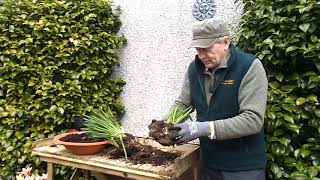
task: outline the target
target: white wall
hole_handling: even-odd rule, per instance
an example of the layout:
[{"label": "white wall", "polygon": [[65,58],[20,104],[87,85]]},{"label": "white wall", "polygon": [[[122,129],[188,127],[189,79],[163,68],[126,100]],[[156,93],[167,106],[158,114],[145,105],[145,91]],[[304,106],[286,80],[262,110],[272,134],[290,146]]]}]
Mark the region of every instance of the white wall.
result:
[{"label": "white wall", "polygon": [[[123,92],[121,96],[126,109],[126,113],[121,121],[126,131],[137,136],[148,136],[148,126],[152,119],[160,119],[168,110],[179,93],[186,68],[193,58],[195,54],[194,49],[188,49],[191,38],[191,26],[194,21],[198,21],[192,16],[192,7],[195,0],[115,0],[114,3],[120,5],[123,11],[121,17],[123,24],[121,31],[127,38],[128,44],[123,51],[120,66],[116,71],[116,74],[121,76],[126,82]],[[241,7],[237,8],[234,4],[233,0],[215,0],[217,10],[214,18],[223,19],[233,27],[237,24],[241,11]]]}]

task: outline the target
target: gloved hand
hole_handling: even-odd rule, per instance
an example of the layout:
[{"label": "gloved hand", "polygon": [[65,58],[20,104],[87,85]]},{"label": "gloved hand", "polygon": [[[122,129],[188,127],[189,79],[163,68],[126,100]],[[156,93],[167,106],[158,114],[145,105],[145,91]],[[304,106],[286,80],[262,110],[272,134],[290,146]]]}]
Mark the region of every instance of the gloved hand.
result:
[{"label": "gloved hand", "polygon": [[196,122],[192,121],[192,122],[187,121],[189,122],[185,122],[172,126],[176,129],[180,129],[180,131],[179,132],[175,134],[175,139],[177,139],[177,144],[178,144],[190,141],[203,136],[209,136],[210,134],[210,129],[209,122]]}]

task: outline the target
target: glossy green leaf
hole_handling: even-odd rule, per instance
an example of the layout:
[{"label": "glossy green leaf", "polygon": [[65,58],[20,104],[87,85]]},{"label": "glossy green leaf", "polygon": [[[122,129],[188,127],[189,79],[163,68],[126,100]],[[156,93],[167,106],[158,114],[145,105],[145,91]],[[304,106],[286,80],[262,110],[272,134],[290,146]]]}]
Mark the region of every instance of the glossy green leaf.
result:
[{"label": "glossy green leaf", "polygon": [[[320,62],[315,62],[315,65],[318,71],[319,73],[320,71]],[[319,56],[318,55],[318,57],[319,57]]]},{"label": "glossy green leaf", "polygon": [[14,147],[10,146],[5,150],[8,152],[10,152],[14,150]]},{"label": "glossy green leaf", "polygon": [[277,140],[281,143],[286,146],[290,143],[290,139],[289,139],[283,137],[281,138],[280,138]]},{"label": "glossy green leaf", "polygon": [[277,128],[274,132],[274,136],[279,136],[285,133],[285,131],[281,129]]},{"label": "glossy green leaf", "polygon": [[271,49],[273,48],[274,44],[275,43],[271,40],[273,39],[266,39],[262,42],[269,45]]},{"label": "glossy green leaf", "polygon": [[285,114],[284,119],[289,122],[293,124],[294,124],[294,120],[293,117],[287,114]]},{"label": "glossy green leaf", "polygon": [[299,160],[298,159],[295,166],[298,171],[303,172],[305,169],[305,163],[303,161]]},{"label": "glossy green leaf", "polygon": [[314,102],[318,102],[317,96],[315,95],[310,95],[306,98],[309,100]]},{"label": "glossy green leaf", "polygon": [[306,99],[301,97],[296,100],[296,105],[301,105],[305,103],[306,101]]},{"label": "glossy green leaf", "polygon": [[309,23],[305,23],[300,25],[299,26],[299,27],[302,31],[307,32],[308,28],[309,30],[310,24]]},{"label": "glossy green leaf", "polygon": [[278,164],[272,163],[271,167],[271,171],[275,174],[277,174],[279,171],[280,170],[278,166],[276,165]]},{"label": "glossy green leaf", "polygon": [[58,107],[57,109],[60,114],[64,114],[64,109],[62,107]]},{"label": "glossy green leaf", "polygon": [[276,116],[274,112],[268,112],[267,115],[269,118],[274,119],[276,118]]},{"label": "glossy green leaf", "polygon": [[11,136],[13,133],[13,131],[11,130],[7,130],[6,134],[6,138],[12,137]]},{"label": "glossy green leaf", "polygon": [[320,110],[317,110],[314,112],[316,116],[320,118]]},{"label": "glossy green leaf", "polygon": [[279,143],[275,144],[272,144],[271,146],[271,150],[273,154],[277,156],[281,156],[285,153],[286,149],[287,148],[283,145]]},{"label": "glossy green leaf", "polygon": [[282,81],[284,77],[285,76],[281,73],[276,73],[276,79],[281,82],[282,82]]},{"label": "glossy green leaf", "polygon": [[270,83],[269,82],[269,86],[274,89],[277,89],[279,87],[279,83],[275,81],[274,81]]},{"label": "glossy green leaf", "polygon": [[315,178],[313,177],[317,176],[318,172],[317,168],[313,167],[309,167],[308,169],[308,173],[311,178]]},{"label": "glossy green leaf", "polygon": [[310,154],[310,151],[305,149],[301,149],[300,152],[301,155],[303,155],[301,156],[305,158],[306,157]]},{"label": "glossy green leaf", "polygon": [[295,46],[291,46],[286,49],[286,53],[288,53],[295,50],[299,48],[300,47]]},{"label": "glossy green leaf", "polygon": [[304,112],[302,112],[301,115],[302,118],[305,119],[310,119],[310,115],[308,113]]},{"label": "glossy green leaf", "polygon": [[307,180],[308,178],[309,177],[302,172],[295,172],[290,175],[290,179],[301,180]]},{"label": "glossy green leaf", "polygon": [[299,134],[300,131],[298,126],[294,124],[286,124],[285,126],[290,130],[296,133],[297,134]]},{"label": "glossy green leaf", "polygon": [[304,76],[316,76],[317,74],[313,71],[306,71],[308,72],[304,72],[303,75]]},{"label": "glossy green leaf", "polygon": [[58,108],[57,107],[56,105],[52,105],[50,108],[50,111],[54,111]]},{"label": "glossy green leaf", "polygon": [[295,164],[296,160],[294,158],[286,157],[284,161],[284,163],[289,164],[290,164],[290,166]]}]

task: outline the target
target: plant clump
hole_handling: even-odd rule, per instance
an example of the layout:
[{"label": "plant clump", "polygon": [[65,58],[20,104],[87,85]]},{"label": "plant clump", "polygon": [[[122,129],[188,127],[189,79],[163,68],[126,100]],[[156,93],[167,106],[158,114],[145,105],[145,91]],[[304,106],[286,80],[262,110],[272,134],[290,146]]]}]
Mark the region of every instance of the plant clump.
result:
[{"label": "plant clump", "polygon": [[126,161],[127,159],[127,154],[126,149],[123,143],[123,139],[125,136],[125,132],[123,128],[111,111],[108,107],[106,112],[105,112],[101,110],[99,111],[93,111],[93,114],[85,117],[85,123],[84,121],[85,128],[83,128],[84,132],[87,134],[89,138],[94,139],[104,139],[108,140],[111,144],[117,147],[121,146],[125,156]]},{"label": "plant clump", "polygon": [[174,125],[179,123],[189,117],[190,119],[190,114],[193,108],[189,107],[185,108],[182,106],[178,105],[171,109],[171,110],[167,119],[168,120],[152,120],[151,124],[148,126],[149,130],[149,137],[151,137],[161,144],[167,146],[176,144],[176,141],[175,136],[177,132],[178,134],[179,129],[174,127]]}]

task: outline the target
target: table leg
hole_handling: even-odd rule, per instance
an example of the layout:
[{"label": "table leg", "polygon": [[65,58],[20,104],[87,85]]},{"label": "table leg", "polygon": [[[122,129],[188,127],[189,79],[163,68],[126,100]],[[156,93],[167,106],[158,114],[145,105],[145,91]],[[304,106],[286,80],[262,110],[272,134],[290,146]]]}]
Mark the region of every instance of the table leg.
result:
[{"label": "table leg", "polygon": [[84,180],[89,180],[90,173],[89,170],[83,170],[83,174]]},{"label": "table leg", "polygon": [[51,163],[47,162],[47,176],[48,180],[54,180],[53,164],[54,163]]},{"label": "table leg", "polygon": [[194,166],[192,170],[193,172],[193,174],[194,180],[198,180],[198,167]]},{"label": "table leg", "polygon": [[196,161],[193,165],[192,167],[193,179],[194,180],[199,180],[199,172],[201,168],[201,162],[200,161]]}]

